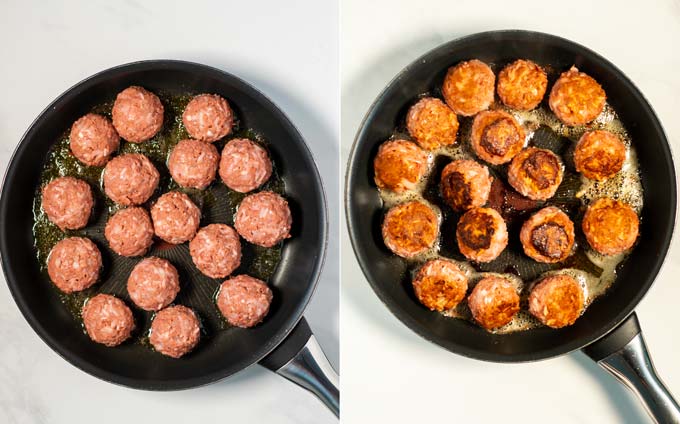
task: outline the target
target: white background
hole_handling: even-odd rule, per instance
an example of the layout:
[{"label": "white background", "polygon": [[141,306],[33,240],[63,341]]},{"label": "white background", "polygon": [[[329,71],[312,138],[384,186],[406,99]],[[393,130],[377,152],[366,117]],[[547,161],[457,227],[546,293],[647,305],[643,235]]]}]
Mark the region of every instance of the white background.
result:
[{"label": "white background", "polygon": [[[93,0],[77,2],[1,1],[0,10],[0,171],[3,175],[12,151],[35,116],[60,93],[87,76],[107,68],[134,60],[161,58],[192,60],[224,69],[248,81],[272,99],[298,127],[313,152],[324,179],[329,202],[331,230],[326,265],[315,296],[305,315],[334,365],[338,365],[338,170],[339,93],[338,84],[337,2],[311,0],[276,2],[240,1],[218,2],[185,1],[181,2],[118,0]],[[142,392],[110,385],[85,374],[58,357],[31,331],[13,302],[4,282],[0,282],[0,423],[109,423],[144,422],[327,423],[336,422],[332,414],[310,394],[257,365],[229,379],[200,389],[169,393]]]},{"label": "white background", "polygon": [[[455,355],[423,340],[393,317],[373,293],[356,264],[347,236],[342,237],[342,309],[343,421],[350,423],[388,422],[531,423],[648,423],[647,416],[625,389],[580,353],[532,364],[504,365],[480,362]],[[553,33],[585,45],[607,57],[634,81],[652,104],[664,126],[676,154],[680,153],[680,78],[680,0],[646,1],[463,1],[382,1],[343,0],[341,4],[342,155],[345,161],[360,121],[374,99],[388,82],[406,65],[434,47],[457,37],[491,29],[526,29]],[[658,370],[669,387],[680,397],[679,337],[677,328],[680,264],[680,244],[677,234],[669,258],[654,286],[637,309],[649,347]]]}]

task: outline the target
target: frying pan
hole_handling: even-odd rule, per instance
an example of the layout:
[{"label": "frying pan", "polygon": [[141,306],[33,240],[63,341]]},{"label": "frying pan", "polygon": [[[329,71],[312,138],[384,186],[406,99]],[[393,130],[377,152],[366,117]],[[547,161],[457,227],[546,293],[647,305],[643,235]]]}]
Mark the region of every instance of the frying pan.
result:
[{"label": "frying pan", "polygon": [[[133,388],[149,390],[177,390],[201,386],[227,377],[257,362],[315,393],[337,416],[339,407],[337,375],[326,359],[302,315],[312,295],[323,264],[327,241],[327,209],[322,183],[311,154],[300,134],[282,112],[260,92],[235,76],[208,66],[183,61],[155,60],[131,63],[103,71],[70,88],[43,111],[26,132],[14,153],[6,173],[0,200],[0,251],[7,284],[20,310],[33,329],[55,352],[80,369],[103,380]],[[232,328],[211,331],[193,352],[178,360],[163,356],[138,343],[127,343],[112,349],[91,342],[59,299],[59,295],[40,268],[34,250],[32,201],[39,184],[44,162],[52,145],[70,126],[72,122],[96,105],[113,100],[117,93],[131,85],[140,85],[152,91],[179,94],[208,92],[223,95],[234,108],[242,128],[250,128],[265,139],[285,188],[293,215],[293,237],[284,244],[279,265],[269,282],[276,296],[270,312],[262,324],[247,330]],[[191,304],[204,319],[208,305],[204,303]],[[191,281],[189,287],[204,283]],[[187,249],[179,246],[172,249]]]},{"label": "frying pan", "polygon": [[[497,362],[517,362],[543,360],[580,349],[637,393],[650,413],[660,422],[680,422],[680,408],[656,375],[648,355],[634,308],[649,289],[661,267],[670,244],[676,209],[676,181],[670,149],[661,125],[648,102],[628,78],[610,62],[591,50],[565,39],[542,33],[514,30],[479,33],[449,42],[436,48],[410,64],[390,82],[371,107],[358,131],[348,164],[346,179],[346,205],[347,222],[354,251],[365,276],[377,295],[393,314],[414,332],[452,352],[472,358]],[[395,128],[403,124],[407,109],[423,93],[434,92],[441,87],[447,68],[459,62],[474,58],[499,66],[521,57],[561,71],[574,65],[597,80],[604,88],[611,104],[628,130],[638,152],[644,195],[639,241],[631,255],[618,269],[618,278],[606,294],[594,302],[574,325],[558,330],[542,328],[502,335],[492,334],[464,320],[448,318],[422,307],[413,297],[406,284],[406,264],[386,249],[381,237],[382,203],[373,180],[372,162],[378,146],[392,135]]]}]

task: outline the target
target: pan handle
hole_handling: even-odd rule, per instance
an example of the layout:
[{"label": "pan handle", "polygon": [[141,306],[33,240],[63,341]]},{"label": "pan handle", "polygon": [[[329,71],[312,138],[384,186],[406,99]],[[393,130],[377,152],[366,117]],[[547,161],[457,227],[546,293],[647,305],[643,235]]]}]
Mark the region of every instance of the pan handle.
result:
[{"label": "pan handle", "polygon": [[592,359],[635,393],[655,422],[665,424],[680,424],[680,407],[667,388],[659,378],[654,367],[646,346],[636,314],[633,312],[625,321],[607,335],[583,349],[584,353]]},{"label": "pan handle", "polygon": [[323,352],[304,317],[303,317],[289,335],[279,346],[260,362],[260,364],[286,378],[296,384],[310,391],[322,401],[335,415],[339,418],[339,380],[338,375]]}]

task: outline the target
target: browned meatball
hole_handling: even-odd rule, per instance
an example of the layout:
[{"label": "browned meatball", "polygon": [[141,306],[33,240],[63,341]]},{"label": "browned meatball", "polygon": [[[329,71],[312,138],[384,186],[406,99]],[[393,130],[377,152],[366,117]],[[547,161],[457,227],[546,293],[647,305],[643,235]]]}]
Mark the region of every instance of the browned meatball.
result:
[{"label": "browned meatball", "polygon": [[201,214],[199,209],[186,194],[176,191],[171,191],[161,196],[151,208],[151,216],[155,233],[158,237],[171,244],[179,244],[191,240],[197,232],[199,226]]},{"label": "browned meatball", "polygon": [[98,280],[102,264],[102,257],[100,252],[96,245],[87,238],[75,237],[71,237],[59,241],[52,249],[48,257],[48,274],[53,283],[62,291],[66,293],[81,291],[91,286]]},{"label": "browned meatball", "polygon": [[437,98],[427,97],[420,100],[410,108],[406,120],[408,130],[410,134],[423,149],[430,150],[436,149],[442,146],[451,145],[456,142],[456,137],[459,126],[458,120],[456,114],[443,102]]},{"label": "browned meatball", "polygon": [[561,274],[545,277],[536,284],[532,290],[529,297],[529,311],[533,315],[543,324],[552,328],[561,328],[573,324],[580,316],[584,308],[584,292],[581,286],[572,276]]},{"label": "browned meatball", "polygon": [[510,185],[522,195],[534,200],[546,200],[553,196],[562,181],[563,175],[563,165],[559,157],[551,151],[545,149],[531,148],[527,148],[514,157],[508,169],[508,181]]},{"label": "browned meatball", "polygon": [[489,66],[478,60],[469,60],[471,61],[462,62],[449,69],[445,77],[442,89],[444,98],[449,107],[457,114],[465,116],[472,116],[479,112],[488,108],[494,100],[495,76]]},{"label": "browned meatball", "polygon": [[545,71],[534,62],[527,60],[519,59],[505,67],[498,75],[497,92],[502,102],[509,107],[520,110],[529,110],[533,109],[539,105],[545,94],[547,87],[548,80]]},{"label": "browned meatball", "polygon": [[130,207],[118,211],[108,219],[105,229],[105,236],[111,249],[119,255],[128,257],[144,255],[153,242],[154,231],[151,219],[145,209],[138,207]]},{"label": "browned meatball", "polygon": [[468,298],[468,304],[473,317],[478,324],[486,329],[491,330],[501,327],[509,323],[520,309],[520,299],[515,286],[508,279],[498,276],[489,275],[483,278],[477,283]]},{"label": "browned meatball", "polygon": [[596,251],[605,255],[614,255],[625,251],[631,248],[637,239],[639,228],[639,220],[635,211],[628,204],[609,198],[601,198],[589,205],[582,222],[582,229],[589,244]]},{"label": "browned meatball", "polygon": [[266,284],[266,283],[256,278],[245,275],[240,275],[231,278],[223,282],[220,287],[217,297],[217,302],[218,308],[227,321],[232,325],[243,328],[249,328],[254,326],[261,322],[267,314],[273,297],[272,292]]},{"label": "browned meatball", "polygon": [[570,218],[562,211],[556,207],[551,206],[542,209],[531,216],[523,225],[520,234],[520,238],[525,254],[538,262],[547,263],[554,263],[563,261],[573,253],[575,237],[574,225]]},{"label": "browned meatball", "polygon": [[180,305],[165,308],[156,314],[151,325],[149,340],[154,349],[164,355],[174,358],[179,358],[190,352],[198,343],[200,339],[200,323],[193,309]]},{"label": "browned meatball", "polygon": [[571,69],[563,73],[555,83],[551,91],[549,99],[549,105],[551,109],[560,120],[567,125],[574,126],[587,124],[595,119],[602,111],[604,107],[606,99],[605,91],[602,88],[593,78],[584,73],[578,71],[573,65]]},{"label": "browned meatball", "polygon": [[141,87],[135,86],[131,86],[120,92],[117,96],[112,109],[112,118],[113,124],[119,135],[126,140],[133,143],[139,143],[150,139],[160,131],[163,121],[164,108],[159,98],[154,94]]},{"label": "browned meatball", "polygon": [[416,296],[421,303],[431,310],[444,311],[454,308],[459,302],[463,300],[467,291],[468,280],[465,274],[456,264],[448,260],[440,259],[435,259],[427,262],[419,269],[412,283]]},{"label": "browned meatball", "polygon": [[180,290],[179,275],[175,267],[167,260],[155,257],[150,257],[142,260],[134,267],[127,280],[127,289],[131,299],[139,307],[148,311],[157,311],[167,306],[172,303]]},{"label": "browned meatball", "polygon": [[239,234],[250,243],[265,247],[271,247],[290,237],[290,232],[292,225],[292,217],[288,203],[281,195],[268,191],[264,191],[246,196],[239,205],[235,218],[234,225]]},{"label": "browned meatball", "polygon": [[375,183],[379,188],[393,191],[399,193],[414,189],[428,170],[430,161],[428,154],[412,142],[404,140],[391,140],[383,143],[380,147],[374,161]]},{"label": "browned meatball", "polygon": [[181,186],[187,188],[205,189],[215,178],[220,157],[216,147],[211,144],[196,140],[187,139],[179,142],[173,149],[168,159],[168,169],[173,179]]},{"label": "browned meatball", "polygon": [[228,135],[231,131],[234,119],[233,113],[227,101],[219,95],[209,94],[202,94],[195,97],[188,103],[182,116],[183,124],[192,138],[205,142],[214,142]]},{"label": "browned meatball", "polygon": [[442,196],[447,204],[456,211],[463,211],[475,207],[483,206],[487,202],[491,188],[492,180],[487,167],[472,160],[457,160],[450,163],[442,170],[441,179],[441,190]]},{"label": "browned meatball", "polygon": [[205,275],[212,278],[223,278],[229,275],[240,265],[241,259],[241,244],[238,235],[234,229],[225,224],[212,224],[201,228],[189,244],[190,254],[195,265]]},{"label": "browned meatball", "polygon": [[230,188],[238,192],[245,193],[249,192],[259,187],[269,179],[272,173],[272,163],[266,150],[257,143],[247,139],[235,139],[228,142],[224,147],[219,166],[219,174],[223,182]]},{"label": "browned meatball", "polygon": [[138,205],[147,201],[155,191],[159,183],[160,176],[158,171],[147,157],[141,154],[133,154],[120,155],[114,158],[105,166],[103,179],[104,189],[107,196],[117,203],[125,206]]},{"label": "browned meatball", "polygon": [[70,150],[77,159],[86,165],[93,166],[101,166],[105,165],[111,155],[119,148],[120,138],[113,125],[106,117],[96,114],[90,113],[78,119],[72,126],[69,139]]},{"label": "browned meatball", "polygon": [[43,187],[42,192],[42,208],[50,221],[56,225],[62,230],[68,229],[73,230],[82,228],[86,226],[90,217],[94,203],[93,195],[90,187],[85,181],[71,177],[61,177],[53,180]]},{"label": "browned meatball", "polygon": [[387,213],[382,224],[382,235],[386,246],[397,255],[406,258],[411,258],[428,250],[434,245],[439,233],[439,220],[437,214],[427,205],[418,201],[412,201],[392,207]]},{"label": "browned meatball", "polygon": [[525,142],[525,132],[521,126],[512,115],[502,111],[484,111],[475,116],[473,123],[471,137],[471,145],[476,155],[483,160],[489,163],[497,165],[507,163],[523,149]]},{"label": "browned meatball", "polygon": [[626,148],[620,138],[610,132],[603,130],[588,131],[582,136],[575,147],[574,158],[576,169],[589,179],[600,181],[607,179],[613,176],[622,169],[626,156]]},{"label": "browned meatball", "polygon": [[457,225],[456,234],[459,249],[464,256],[473,261],[480,262],[489,262],[497,258],[507,246],[508,238],[506,223],[498,212],[490,208],[472,208],[462,215]]},{"label": "browned meatball", "polygon": [[104,294],[100,294],[88,299],[82,309],[82,317],[84,326],[90,338],[94,341],[109,347],[113,347],[122,343],[129,338],[135,327],[134,319],[130,308],[121,300],[112,295]]}]

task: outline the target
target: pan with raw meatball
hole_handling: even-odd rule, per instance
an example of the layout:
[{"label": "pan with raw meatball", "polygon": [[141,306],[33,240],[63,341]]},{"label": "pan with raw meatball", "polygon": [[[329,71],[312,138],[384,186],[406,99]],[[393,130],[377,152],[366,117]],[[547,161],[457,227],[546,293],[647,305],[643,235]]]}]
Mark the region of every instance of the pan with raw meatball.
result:
[{"label": "pan with raw meatball", "polygon": [[392,207],[385,216],[382,226],[382,234],[385,245],[396,255],[406,258],[411,258],[425,252],[432,247],[437,239],[439,231],[439,218],[433,209],[424,203],[417,201],[412,201]]},{"label": "pan with raw meatball", "polygon": [[51,181],[43,187],[42,192],[41,206],[50,221],[56,225],[62,230],[74,230],[82,228],[86,226],[89,220],[94,204],[94,200],[91,188],[85,181],[71,177],[60,177]]},{"label": "pan with raw meatball", "polygon": [[231,189],[241,193],[247,193],[259,187],[269,179],[272,173],[272,163],[266,150],[257,143],[247,139],[233,139],[226,144],[223,149],[219,166],[219,174],[223,182]]},{"label": "pan with raw meatball", "polygon": [[489,208],[472,208],[462,215],[457,225],[456,232],[456,238],[460,252],[467,258],[476,262],[489,262],[497,258],[503,251],[507,245],[508,241],[508,234],[506,224],[504,220],[496,210]]},{"label": "pan with raw meatball", "polygon": [[431,310],[444,311],[451,309],[458,305],[464,298],[466,294],[468,285],[468,280],[465,274],[454,262],[443,259],[435,259],[427,262],[418,270],[412,282],[415,295],[422,304]]},{"label": "pan with raw meatball", "polygon": [[581,316],[585,306],[585,295],[582,287],[577,280],[568,275],[562,274],[558,274],[543,278],[532,288],[529,298],[529,309],[530,313],[546,326],[553,328],[560,328],[571,325]]},{"label": "pan with raw meatball", "polygon": [[219,95],[211,94],[202,94],[194,97],[187,105],[182,116],[182,121],[188,133],[195,139],[205,142],[214,142],[224,137],[230,133],[234,122],[234,118],[232,110],[227,101]]},{"label": "pan with raw meatball", "polygon": [[489,163],[496,165],[507,163],[521,151],[525,144],[525,133],[523,129],[516,119],[506,112],[494,110],[495,111],[484,111],[475,116],[473,123],[471,135],[471,145],[476,155],[481,159]]},{"label": "pan with raw meatball", "polygon": [[194,311],[186,306],[178,305],[168,307],[157,312],[152,322],[149,337],[149,341],[156,351],[164,355],[174,358],[180,358],[193,350],[200,340],[200,323]]},{"label": "pan with raw meatball", "polygon": [[164,113],[164,108],[160,100],[156,95],[141,87],[137,86],[131,86],[120,92],[117,96],[112,109],[112,119],[113,125],[121,137],[129,142],[136,143],[143,142],[150,139],[158,133],[163,125]]},{"label": "pan with raw meatball", "polygon": [[120,142],[120,138],[112,123],[105,117],[94,113],[90,113],[76,120],[71,128],[69,140],[69,146],[72,153],[78,160],[86,165],[93,166],[102,166],[106,164],[113,153],[118,150]]},{"label": "pan with raw meatball", "polygon": [[89,239],[81,237],[71,237],[59,241],[52,249],[49,254],[47,264],[48,275],[53,283],[64,293],[69,293],[81,291],[90,287],[97,282],[102,266],[102,257],[100,252],[96,245]]},{"label": "pan with raw meatball", "polygon": [[120,299],[112,295],[106,294],[100,294],[88,299],[82,309],[82,314],[83,324],[89,337],[94,341],[109,347],[113,347],[119,345],[129,338],[132,332],[135,328],[135,324],[132,312],[128,306]]},{"label": "pan with raw meatball", "polygon": [[420,100],[410,108],[406,118],[407,128],[410,134],[422,149],[433,150],[443,146],[451,145],[455,143],[459,124],[456,114],[443,102],[438,98],[427,97]]},{"label": "pan with raw meatball", "polygon": [[273,296],[271,289],[262,281],[253,277],[245,275],[239,275],[230,278],[221,284],[217,297],[217,304],[218,308],[227,321],[232,325],[242,328],[249,328],[261,323],[269,311]]},{"label": "pan with raw meatball", "polygon": [[593,180],[602,181],[612,177],[622,169],[626,156],[626,147],[619,137],[612,133],[604,130],[587,131],[579,140],[574,151],[574,160],[576,169],[586,177]]},{"label": "pan with raw meatball", "polygon": [[120,210],[110,217],[106,224],[104,233],[110,248],[119,255],[129,257],[144,255],[152,244],[154,232],[152,222],[146,210],[140,207],[131,207]]},{"label": "pan with raw meatball", "polygon": [[563,165],[561,159],[554,153],[549,150],[536,148],[533,147],[525,149],[515,156],[508,168],[508,182],[515,190],[524,196],[534,200],[546,200],[552,197],[561,183],[563,178]]},{"label": "pan with raw meatball", "polygon": [[187,139],[179,141],[173,149],[168,159],[167,165],[172,178],[181,186],[187,188],[204,189],[210,185],[215,178],[217,171],[220,157],[216,147],[211,144],[196,140]]},{"label": "pan with raw meatball", "polygon": [[584,125],[594,120],[602,111],[604,107],[606,99],[606,95],[600,84],[587,74],[579,71],[576,67],[572,66],[572,68],[561,74],[553,86],[549,98],[549,105],[554,114],[565,124],[571,126]]},{"label": "pan with raw meatball", "polygon": [[542,209],[532,215],[523,225],[520,234],[520,238],[523,248],[525,254],[535,260],[544,263],[554,263],[563,261],[573,253],[575,237],[574,225],[570,218],[563,211],[556,207],[551,206]]},{"label": "pan with raw meatball", "polygon": [[605,197],[595,201],[588,206],[582,222],[582,230],[590,246],[596,251],[605,255],[612,255],[624,252],[633,246],[638,236],[639,226],[639,219],[632,207],[623,202]]},{"label": "pan with raw meatball", "polygon": [[488,199],[491,188],[492,180],[487,167],[472,160],[467,160],[461,159],[449,163],[442,171],[440,185],[441,193],[444,200],[451,208],[457,211],[463,211],[475,207],[480,207],[486,204]]},{"label": "pan with raw meatball", "polygon": [[503,68],[498,76],[497,91],[500,100],[507,106],[514,109],[527,111],[536,108],[542,100],[546,92],[548,81],[546,73],[540,66],[530,60],[519,59]]},{"label": "pan with raw meatball", "polygon": [[186,194],[176,191],[172,191],[162,195],[154,204],[150,211],[155,235],[167,242],[173,244],[179,244],[191,240],[197,232],[199,226],[201,214],[199,209]]},{"label": "pan with raw meatball", "polygon": [[444,80],[442,91],[445,100],[449,107],[457,114],[465,116],[472,116],[481,111],[488,109],[494,99],[495,81],[495,75],[489,66],[478,60],[474,59],[469,61],[462,62],[449,69]]},{"label": "pan with raw meatball", "polygon": [[468,298],[468,305],[474,319],[479,325],[488,330],[496,329],[509,323],[520,309],[520,298],[518,294],[516,286],[506,278],[498,276],[490,275],[481,279],[475,286]]},{"label": "pan with raw meatball", "polygon": [[189,245],[190,253],[192,260],[198,269],[205,275],[212,278],[224,278],[233,272],[241,264],[241,244],[238,235],[234,229],[225,224],[211,224],[200,229],[191,241]]},{"label": "pan with raw meatball", "polygon": [[119,204],[125,206],[139,205],[147,201],[152,195],[158,186],[160,177],[159,172],[148,158],[141,154],[131,153],[121,155],[114,158],[108,162],[104,170],[103,180],[105,193],[110,199]]},{"label": "pan with raw meatball", "polygon": [[246,196],[238,206],[234,222],[234,227],[242,237],[251,243],[264,247],[272,247],[289,237],[292,224],[292,215],[287,201],[281,196],[270,191],[264,191]]},{"label": "pan with raw meatball", "polygon": [[128,278],[127,283],[127,290],[132,301],[139,307],[147,311],[157,311],[167,306],[172,303],[180,290],[179,275],[175,267],[167,260],[156,257],[148,257],[139,262],[133,269]]},{"label": "pan with raw meatball", "polygon": [[399,193],[414,189],[429,169],[430,161],[428,154],[414,143],[406,140],[392,140],[384,142],[380,147],[374,161],[374,179],[378,188],[392,191]]}]

